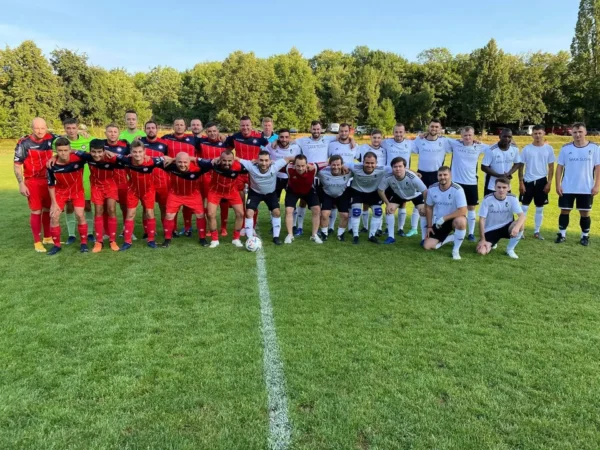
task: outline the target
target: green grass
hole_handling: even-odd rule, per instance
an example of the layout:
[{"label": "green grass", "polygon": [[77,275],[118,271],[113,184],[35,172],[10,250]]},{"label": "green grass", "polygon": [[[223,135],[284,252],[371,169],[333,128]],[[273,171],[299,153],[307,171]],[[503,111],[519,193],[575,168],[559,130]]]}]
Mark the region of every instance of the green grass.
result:
[{"label": "green grass", "polygon": [[[302,236],[290,248],[273,246],[265,239],[265,256],[281,354],[283,358],[294,449],[596,449],[600,447],[599,388],[600,341],[597,261],[600,256],[600,214],[593,212],[591,247],[578,246],[578,217],[573,215],[566,245],[552,243],[557,221],[556,194],[552,194],[544,222],[545,241],[523,240],[516,249],[521,259],[514,261],[503,255],[504,241],[489,257],[476,256],[473,242],[462,245],[462,262],[451,261],[449,247],[425,254],[415,239],[402,239],[394,246],[353,245],[331,241],[317,247]],[[193,240],[181,238],[168,250],[151,251],[137,242],[128,254],[109,253],[81,255],[73,247],[52,258],[32,252],[26,201],[16,192],[9,151],[0,155],[0,189],[2,197],[0,271],[0,449],[142,449],[266,449],[269,421],[263,375],[259,304],[254,255],[223,245],[216,250],[200,249]],[[260,214],[262,236],[268,236],[267,213]],[[534,219],[530,213],[528,236]]]}]

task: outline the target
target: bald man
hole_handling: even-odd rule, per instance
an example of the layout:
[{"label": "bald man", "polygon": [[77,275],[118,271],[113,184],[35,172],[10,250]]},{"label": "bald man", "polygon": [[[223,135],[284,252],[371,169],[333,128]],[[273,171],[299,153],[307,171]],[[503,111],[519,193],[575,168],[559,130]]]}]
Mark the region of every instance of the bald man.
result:
[{"label": "bald man", "polygon": [[[19,139],[15,149],[14,162],[14,173],[18,183],[20,194],[27,197],[30,214],[30,224],[34,242],[34,248],[36,252],[47,252],[42,244],[53,244],[50,229],[50,212],[51,201],[48,186],[46,165],[52,156],[52,144],[59,136],[49,133],[45,120],[39,117],[32,120],[32,133]],[[43,243],[41,238],[42,224],[44,235]]]}]

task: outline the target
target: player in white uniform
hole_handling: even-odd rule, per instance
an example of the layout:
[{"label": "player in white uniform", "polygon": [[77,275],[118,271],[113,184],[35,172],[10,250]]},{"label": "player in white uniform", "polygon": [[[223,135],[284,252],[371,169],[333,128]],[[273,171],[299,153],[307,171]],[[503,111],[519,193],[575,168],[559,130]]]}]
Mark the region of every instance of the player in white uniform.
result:
[{"label": "player in white uniform", "polygon": [[[479,213],[480,221],[480,241],[477,246],[476,250],[479,254],[484,255],[488,254],[500,239],[510,239],[506,250],[506,254],[513,259],[518,259],[517,254],[513,251],[523,235],[524,224],[526,217],[516,196],[509,193],[510,185],[510,181],[506,178],[497,178],[495,182],[495,189],[494,193],[487,195],[482,202]],[[515,213],[518,216],[516,221],[514,218]]]},{"label": "player in white uniform", "polygon": [[[365,155],[370,152],[376,155],[377,159],[377,166],[385,167],[386,165],[384,150],[381,145],[383,138],[383,134],[381,130],[375,129],[371,132],[371,144],[364,144],[357,148],[356,159],[362,163]],[[362,225],[361,233],[365,233],[369,231],[368,227],[369,219],[369,204],[363,204],[362,221]],[[380,236],[382,234],[381,230],[376,230],[376,236]]]},{"label": "player in white uniform", "polygon": [[406,168],[407,163],[405,159],[400,156],[393,158],[391,163],[393,172],[385,177],[381,182],[378,188],[378,193],[380,197],[384,202],[386,206],[386,220],[388,227],[388,236],[383,244],[391,244],[395,243],[394,234],[394,214],[396,209],[401,205],[405,205],[407,201],[412,201],[414,206],[420,213],[422,222],[422,229],[426,230],[426,221],[424,205],[424,199],[427,195],[427,188],[421,180],[418,175]]},{"label": "player in white uniform", "polygon": [[[296,144],[291,143],[290,130],[286,128],[283,128],[278,131],[275,147],[270,143],[265,148],[269,153],[272,160],[275,161],[289,157],[294,157],[300,153],[300,147]],[[287,186],[288,176],[285,170],[282,170],[277,173],[277,183],[276,190],[278,198],[280,198],[283,191]]]},{"label": "player in white uniform", "polygon": [[[390,173],[392,172],[391,161],[397,157],[402,157],[407,163],[406,169],[410,169],[410,160],[412,153],[415,153],[415,140],[405,139],[405,127],[403,123],[398,123],[394,126],[393,133],[393,138],[384,139],[381,144],[384,149],[384,153],[386,162],[386,169]],[[403,229],[405,224],[407,214],[405,204],[401,204],[398,209],[398,228],[397,234],[402,237],[410,237],[416,235],[420,216],[417,207],[413,208],[413,212],[411,218],[411,230],[405,234]],[[389,226],[390,221],[390,217],[386,213],[386,217]]]},{"label": "player in white uniform", "polygon": [[[423,243],[424,250],[430,250],[437,249],[446,243],[453,241],[452,259],[461,260],[459,250],[465,238],[467,222],[466,220],[467,204],[464,190],[457,184],[452,182],[451,169],[443,165],[438,171],[438,182],[429,187],[426,203],[427,231],[426,238]],[[450,234],[454,228],[454,236]]]},{"label": "player in white uniform", "polygon": [[479,158],[490,146],[482,144],[476,144],[474,141],[474,129],[470,126],[465,126],[461,132],[461,140],[449,140],[452,157],[451,168],[453,181],[461,186],[465,192],[468,210],[467,214],[468,232],[467,240],[471,241],[475,241],[474,231],[476,220],[475,207],[479,204],[478,181],[477,173]]},{"label": "player in white uniform", "polygon": [[431,119],[429,126],[428,133],[421,137],[417,137],[415,141],[415,153],[419,154],[418,163],[418,172],[422,175],[422,180],[427,188],[438,181],[438,169],[444,165],[446,154],[451,151],[449,141],[450,140],[440,135],[441,129],[441,125],[440,121],[436,119]]},{"label": "player in white uniform", "polygon": [[[341,157],[343,165],[349,168],[353,168],[355,161],[356,149],[356,145],[350,135],[350,125],[347,123],[340,124],[337,139],[329,144],[328,149],[328,157],[336,156],[337,155]],[[334,205],[331,210],[329,217],[328,234],[334,233],[333,231],[338,212],[338,210]],[[324,212],[322,208],[322,216]]]},{"label": "player in white uniform", "polygon": [[512,174],[518,170],[521,163],[519,151],[518,147],[512,143],[512,131],[505,127],[501,132],[499,142],[493,145],[485,151],[481,166],[482,171],[486,173],[486,177],[484,193],[487,195],[494,192],[495,187],[495,178],[502,177],[512,180]]},{"label": "player in white uniform", "polygon": [[340,241],[345,241],[344,235],[348,222],[348,215],[350,200],[350,196],[348,187],[348,183],[352,176],[351,172],[346,168],[344,168],[343,160],[340,155],[334,155],[329,158],[329,166],[324,168],[317,173],[317,177],[320,183],[319,189],[319,193],[321,205],[321,225],[320,236],[323,241],[327,240],[329,234],[334,233],[327,228],[330,224],[330,215],[333,210],[339,211],[340,215],[340,221],[338,229],[337,239]]},{"label": "player in white uniform", "polygon": [[572,128],[573,142],[562,147],[558,157],[556,175],[556,190],[559,197],[558,205],[561,210],[559,218],[559,231],[555,243],[561,243],[565,242],[570,213],[575,204],[580,213],[580,226],[582,231],[580,245],[589,246],[589,233],[591,226],[590,212],[592,208],[593,198],[600,191],[600,148],[595,144],[586,140],[587,132],[585,124],[579,122],[574,124]]},{"label": "player in white uniform", "polygon": [[548,194],[551,188],[554,172],[555,155],[552,146],[544,142],[545,131],[543,125],[536,125],[533,129],[533,143],[524,147],[520,156],[522,165],[518,169],[519,181],[520,200],[524,214],[526,215],[530,204],[533,200],[536,207],[534,237],[541,240],[545,239],[539,234],[543,219],[543,211],[544,207],[548,202]]}]

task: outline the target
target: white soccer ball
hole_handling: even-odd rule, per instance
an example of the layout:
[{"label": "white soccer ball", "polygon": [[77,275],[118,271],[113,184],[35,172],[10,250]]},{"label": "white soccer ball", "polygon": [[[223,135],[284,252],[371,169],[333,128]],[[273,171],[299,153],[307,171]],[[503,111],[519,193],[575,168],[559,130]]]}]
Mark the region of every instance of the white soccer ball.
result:
[{"label": "white soccer ball", "polygon": [[247,239],[245,243],[245,247],[248,251],[253,252],[255,252],[261,248],[262,248],[262,243],[261,239],[255,236],[252,237]]}]

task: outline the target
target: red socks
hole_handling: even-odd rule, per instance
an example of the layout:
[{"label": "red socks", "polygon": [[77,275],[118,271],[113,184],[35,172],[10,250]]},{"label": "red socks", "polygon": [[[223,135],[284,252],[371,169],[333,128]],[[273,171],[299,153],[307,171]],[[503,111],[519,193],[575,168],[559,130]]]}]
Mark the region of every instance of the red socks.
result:
[{"label": "red socks", "polygon": [[43,225],[44,237],[51,237],[50,217],[50,213],[47,211],[43,211],[41,215],[41,220]]},{"label": "red socks", "polygon": [[40,214],[32,214],[34,213],[30,214],[30,225],[33,236],[34,242],[35,243],[41,242],[42,220],[42,215]]},{"label": "red socks", "polygon": [[164,219],[163,222],[163,226],[165,237],[165,239],[169,239],[168,240],[172,239],[173,232],[175,225],[175,219],[167,220],[169,219]]},{"label": "red socks", "polygon": [[79,224],[78,227],[78,231],[80,236],[80,240],[81,244],[87,244],[88,242],[87,238],[88,232],[88,227],[87,223],[83,223],[85,224]]},{"label": "red socks", "polygon": [[188,207],[184,206],[183,208],[184,228],[186,232],[192,228],[192,219],[193,211]]},{"label": "red socks", "polygon": [[124,242],[130,244],[132,243],[132,238],[134,227],[134,221],[132,220],[125,220],[124,225]]},{"label": "red socks", "polygon": [[96,216],[94,219],[94,228],[97,242],[102,243],[104,234],[104,221],[105,223],[104,217],[100,216]]},{"label": "red socks", "polygon": [[218,232],[217,230],[214,230],[210,231],[212,241],[218,241]]},{"label": "red socks", "polygon": [[240,238],[240,234],[241,230],[234,230],[233,236],[233,240],[239,240]]},{"label": "red socks", "polygon": [[53,240],[54,245],[57,247],[61,247],[60,237],[61,233],[61,229],[60,226],[56,226],[58,227],[50,227],[50,233]]},{"label": "red socks", "polygon": [[117,218],[115,217],[108,217],[107,222],[107,227],[109,239],[110,242],[114,242],[116,240],[117,224]]},{"label": "red socks", "polygon": [[149,243],[150,242],[155,241],[156,227],[156,219],[152,218],[154,219],[146,219],[147,225],[147,232],[146,230],[148,237],[147,239]]},{"label": "red socks", "polygon": [[206,226],[207,222],[205,217],[199,218],[197,216],[196,223],[199,235],[199,238],[202,239],[206,237]]},{"label": "red socks", "polygon": [[227,201],[222,201],[220,204],[221,229],[226,229],[227,227],[228,218],[229,210],[229,202]]}]

